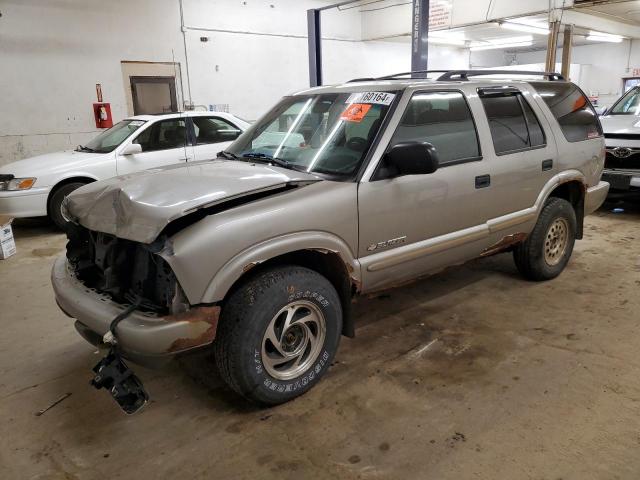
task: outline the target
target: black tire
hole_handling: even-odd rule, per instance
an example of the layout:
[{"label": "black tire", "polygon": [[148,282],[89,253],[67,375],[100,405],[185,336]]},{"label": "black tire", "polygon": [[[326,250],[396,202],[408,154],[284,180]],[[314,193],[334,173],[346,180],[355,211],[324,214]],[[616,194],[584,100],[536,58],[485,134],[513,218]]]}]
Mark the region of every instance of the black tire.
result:
[{"label": "black tire", "polygon": [[78,188],[86,184],[83,182],[71,182],[55,188],[49,199],[47,211],[48,211],[48,216],[53,223],[61,230],[66,231],[67,222],[62,215],[61,208],[62,202],[66,196]]},{"label": "black tire", "polygon": [[[556,277],[562,272],[569,260],[574,246],[577,226],[575,211],[572,205],[564,199],[552,197],[548,199],[541,213],[533,230],[524,242],[516,246],[514,250],[514,257],[515,263],[520,273],[529,280],[538,281],[548,280]],[[559,243],[554,243],[554,227],[564,232],[563,228],[567,229],[564,247],[555,248]]]},{"label": "black tire", "polygon": [[[302,394],[314,386],[327,371],[338,348],[342,327],[342,311],[339,297],[335,289],[327,279],[314,271],[298,266],[282,266],[259,273],[235,290],[224,304],[214,344],[215,360],[223,380],[235,391],[246,398],[259,404],[274,405],[286,402]],[[302,347],[302,340],[298,346],[304,349],[299,367],[307,366],[294,377],[284,379],[274,377],[268,370],[272,368],[264,362],[263,343],[269,361],[272,355],[279,359],[279,355],[270,340],[266,340],[267,329],[272,325],[277,326],[285,312],[276,316],[283,308],[289,308],[305,316],[305,308],[323,317],[325,326],[323,341],[312,341],[309,333],[313,330],[311,321],[306,334],[310,345],[319,345],[316,356],[311,354],[314,348],[310,347],[309,354],[305,357],[306,346]],[[292,336],[280,330],[280,337],[284,340]],[[305,330],[299,325],[286,331],[290,333],[295,329]],[[276,368],[292,368],[289,362]],[[286,370],[280,370],[275,375],[284,375]],[[300,319],[290,325],[301,324]],[[272,329],[277,334],[279,326]],[[291,349],[297,345],[292,341]],[[317,338],[321,336],[316,328]]]}]

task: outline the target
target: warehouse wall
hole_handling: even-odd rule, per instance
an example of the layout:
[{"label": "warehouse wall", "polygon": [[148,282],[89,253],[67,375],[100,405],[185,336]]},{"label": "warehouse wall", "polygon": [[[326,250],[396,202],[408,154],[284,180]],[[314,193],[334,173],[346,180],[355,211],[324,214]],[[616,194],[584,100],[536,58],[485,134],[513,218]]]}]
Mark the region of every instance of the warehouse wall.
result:
[{"label": "warehouse wall", "polygon": [[[42,153],[76,147],[96,134],[91,104],[96,100],[95,83],[101,83],[105,101],[111,103],[114,121],[128,116],[125,85],[120,61],[172,62],[174,58],[179,65],[184,92],[177,86],[179,100],[191,98],[196,105],[229,104],[231,112],[252,120],[285,94],[308,86],[306,31],[306,9],[335,2],[331,0],[215,0],[183,0],[186,43],[182,36],[179,0],[113,0],[109,2],[94,0],[3,0],[0,22],[0,92],[0,166],[14,160]],[[362,24],[358,10],[328,11],[323,14],[325,84],[360,77],[410,69],[410,46],[407,39],[392,42],[362,41]],[[431,67],[436,68],[463,68],[467,66],[468,51],[443,47],[431,49]],[[185,42],[189,65],[187,73],[185,58]],[[208,37],[208,42],[201,42],[199,37]]]},{"label": "warehouse wall", "polygon": [[[640,69],[640,42],[627,40],[619,44],[605,43],[589,45],[573,46],[571,64],[581,65],[579,78],[572,78],[587,94],[599,96],[599,104],[609,106],[619,97],[622,91],[622,78],[633,76],[633,69]],[[475,68],[508,65],[523,65],[539,63],[544,64],[546,56],[546,51],[541,51],[517,53],[506,53],[496,50],[472,52],[470,59],[471,66]],[[561,49],[558,49],[557,58],[561,58]]]}]

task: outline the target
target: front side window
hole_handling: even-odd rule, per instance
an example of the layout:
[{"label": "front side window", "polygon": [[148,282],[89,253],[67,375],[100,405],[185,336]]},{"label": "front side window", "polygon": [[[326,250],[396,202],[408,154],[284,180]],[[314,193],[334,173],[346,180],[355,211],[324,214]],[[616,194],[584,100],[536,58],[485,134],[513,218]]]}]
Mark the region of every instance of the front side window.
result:
[{"label": "front side window", "polygon": [[255,123],[230,146],[227,152],[239,158],[274,159],[280,160],[291,168],[339,177],[350,178],[358,169],[365,157],[396,94],[392,92],[356,92],[352,93],[333,93],[287,97],[259,121]]},{"label": "front side window", "polygon": [[78,148],[79,151],[83,151],[101,153],[107,153],[111,152],[121,144],[126,139],[141,127],[145,122],[141,120],[124,120],[117,123],[112,127],[100,134],[85,145]]},{"label": "front side window", "polygon": [[545,102],[558,122],[567,141],[574,142],[586,140],[602,136],[602,129],[596,113],[589,101],[583,93],[575,84],[568,82],[549,82],[530,82]]},{"label": "front side window", "polygon": [[636,88],[633,88],[626,93],[622,98],[620,98],[607,114],[612,115],[640,115],[640,89]]},{"label": "front side window", "polygon": [[470,111],[464,96],[459,92],[418,92],[413,95],[409,103],[400,123],[391,140],[391,146],[403,142],[411,142],[415,141],[431,143],[436,149],[440,165],[471,159],[476,159],[480,156],[480,152],[475,125]]},{"label": "front side window", "polygon": [[229,122],[219,117],[192,117],[196,141],[196,145],[211,144],[232,141],[236,139],[241,134],[241,130]]},{"label": "front side window", "polygon": [[138,135],[134,142],[140,144],[143,152],[163,150],[185,147],[186,143],[186,124],[184,119],[180,118],[162,120],[155,123]]},{"label": "front side window", "polygon": [[544,133],[537,118],[529,105],[520,92],[515,91],[503,92],[480,91],[480,97],[487,116],[495,151],[497,155],[520,151],[545,145]]}]

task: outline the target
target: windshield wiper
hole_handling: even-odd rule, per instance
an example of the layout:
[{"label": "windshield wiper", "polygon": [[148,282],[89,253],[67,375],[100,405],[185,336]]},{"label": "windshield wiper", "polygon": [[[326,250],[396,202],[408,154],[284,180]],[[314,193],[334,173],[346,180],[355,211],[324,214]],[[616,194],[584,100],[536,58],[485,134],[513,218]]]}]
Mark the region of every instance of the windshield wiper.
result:
[{"label": "windshield wiper", "polygon": [[246,158],[265,163],[270,163],[285,168],[296,170],[296,168],[289,162],[285,160],[276,157],[272,157],[263,153],[246,153],[242,155],[242,158]]},{"label": "windshield wiper", "polygon": [[95,150],[85,146],[79,145],[78,146],[76,150],[77,151],[84,151],[92,153],[93,153],[97,152]]},{"label": "windshield wiper", "polygon": [[223,151],[221,151],[216,154],[217,158],[223,158],[231,160],[236,160],[240,158],[235,154],[231,152]]}]

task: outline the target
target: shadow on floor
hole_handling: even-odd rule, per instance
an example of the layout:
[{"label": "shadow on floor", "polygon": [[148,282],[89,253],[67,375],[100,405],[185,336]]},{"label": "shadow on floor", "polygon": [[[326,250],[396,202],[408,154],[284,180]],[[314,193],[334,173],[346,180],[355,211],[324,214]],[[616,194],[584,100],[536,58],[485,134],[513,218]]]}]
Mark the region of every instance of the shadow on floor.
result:
[{"label": "shadow on floor", "polygon": [[64,234],[60,230],[55,227],[47,217],[37,217],[33,218],[24,218],[14,219],[12,223],[12,227],[15,238],[31,238],[49,234]]}]

